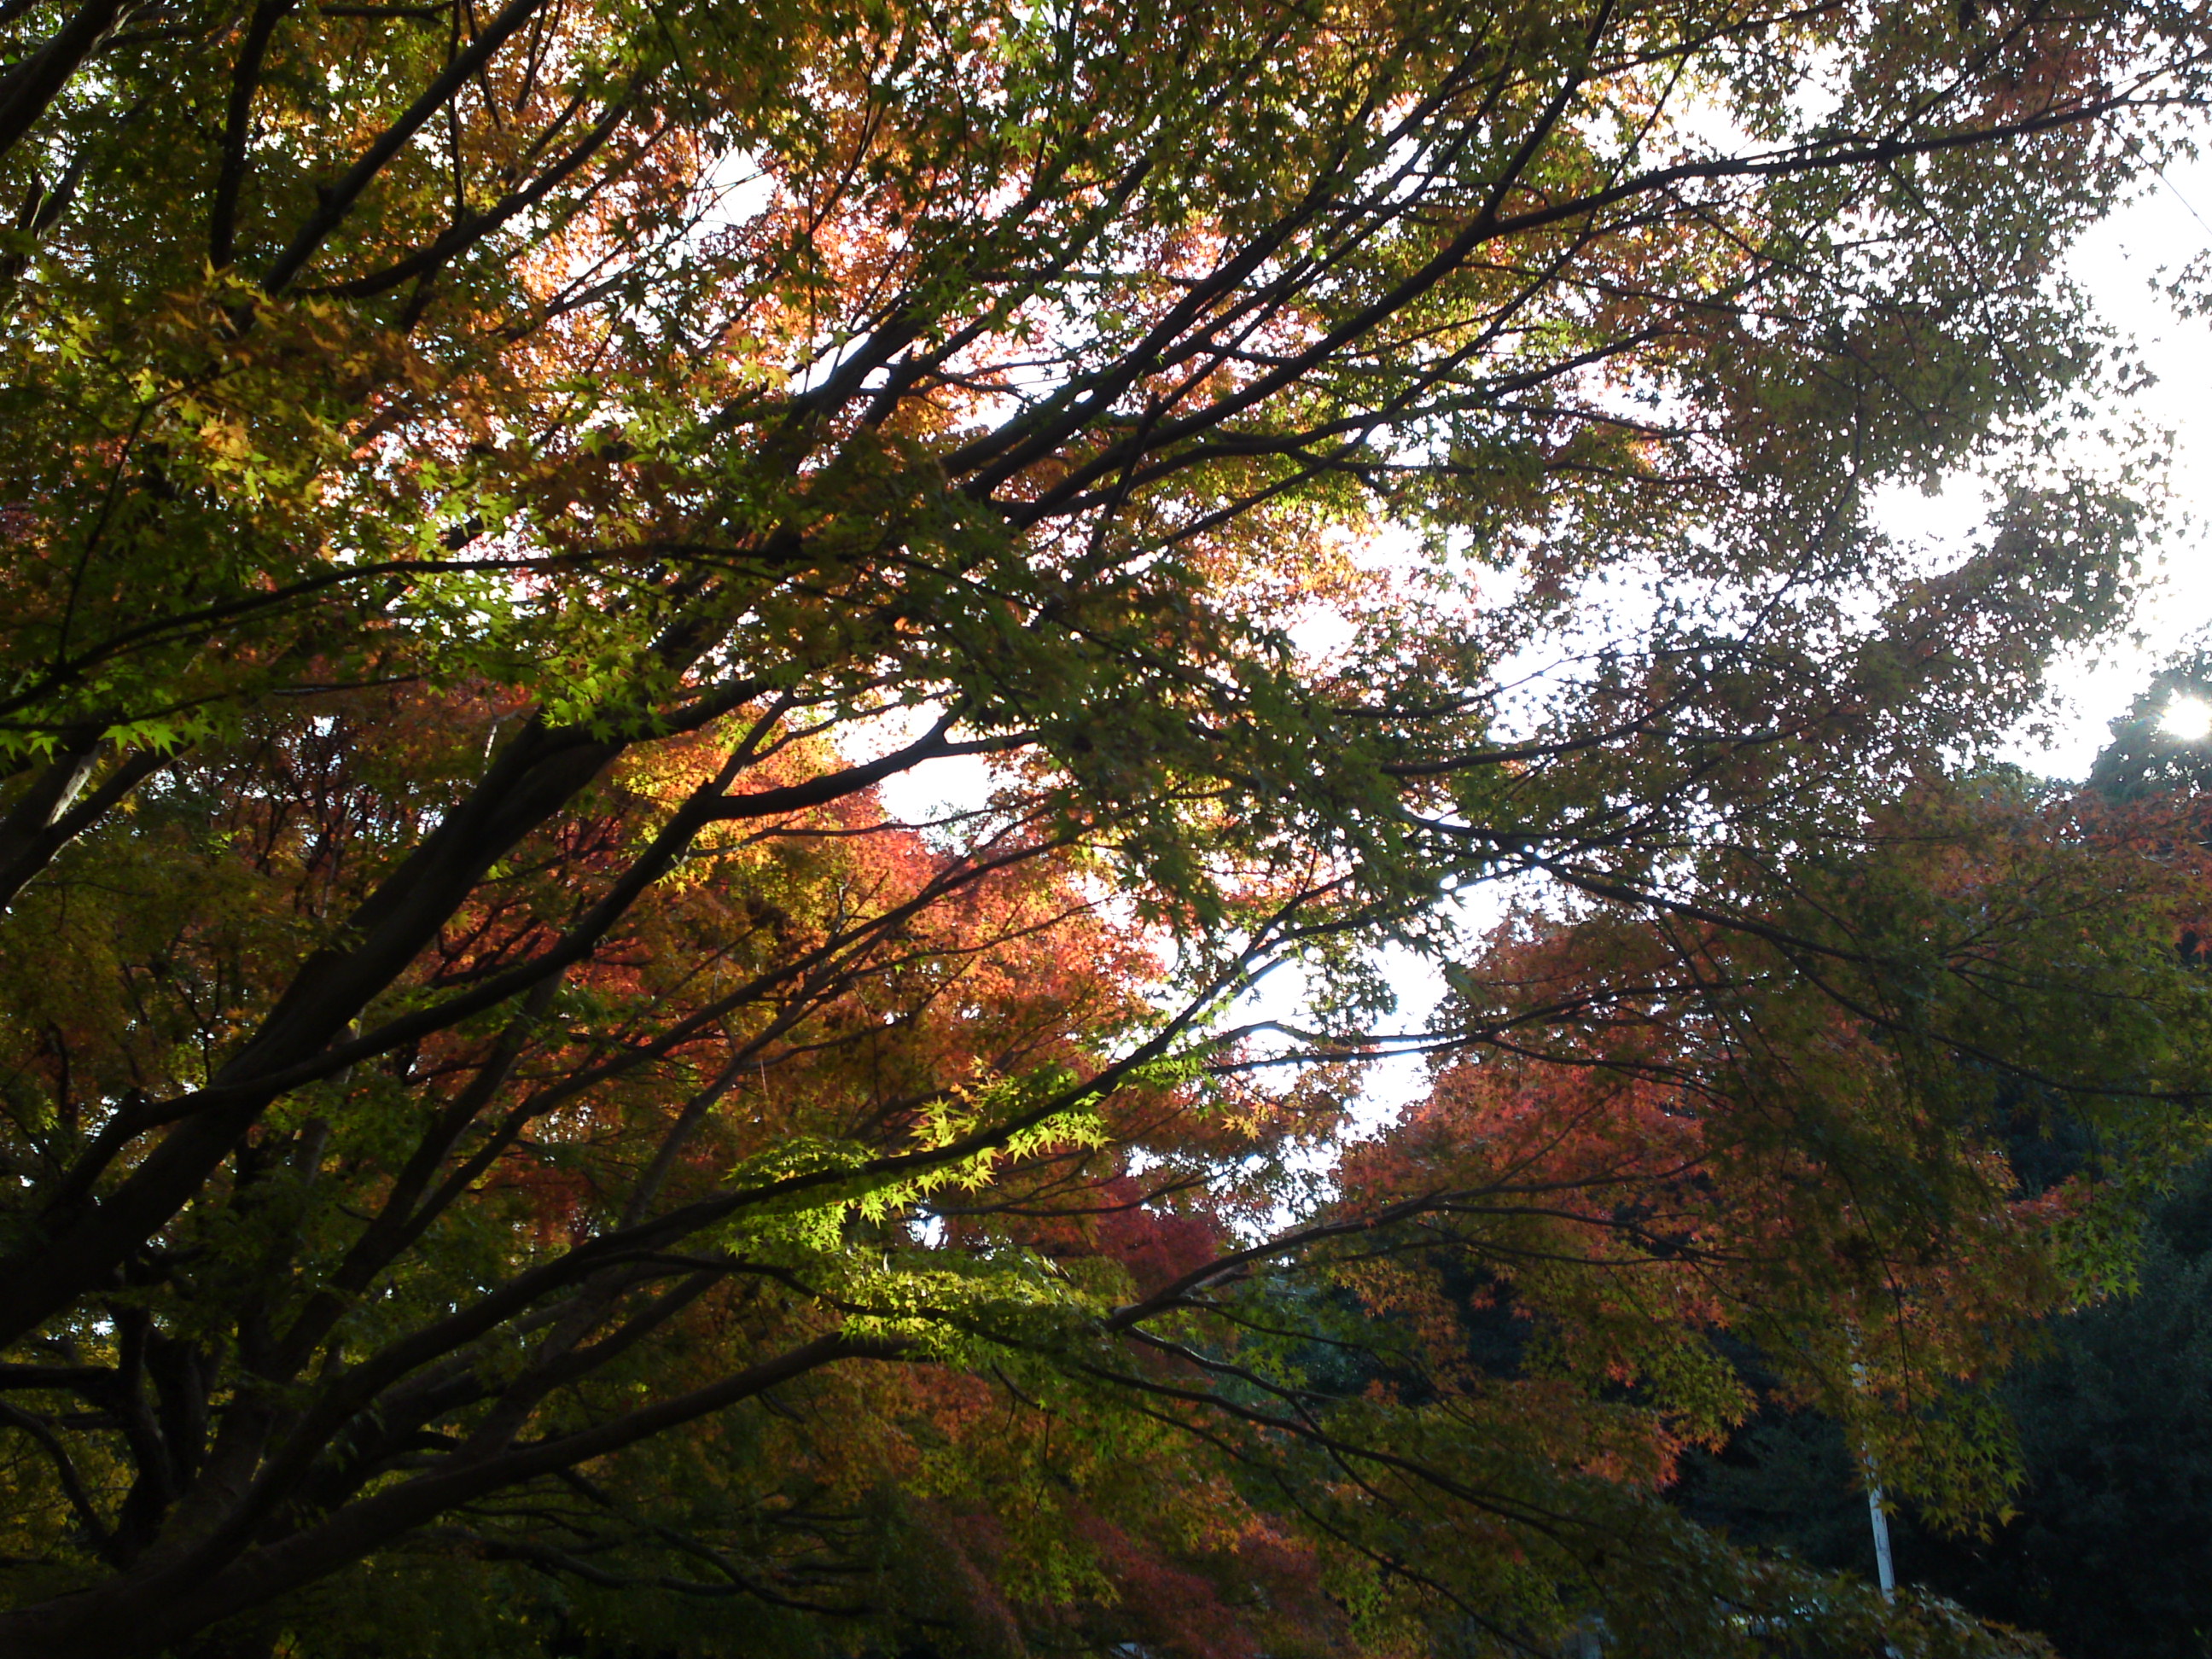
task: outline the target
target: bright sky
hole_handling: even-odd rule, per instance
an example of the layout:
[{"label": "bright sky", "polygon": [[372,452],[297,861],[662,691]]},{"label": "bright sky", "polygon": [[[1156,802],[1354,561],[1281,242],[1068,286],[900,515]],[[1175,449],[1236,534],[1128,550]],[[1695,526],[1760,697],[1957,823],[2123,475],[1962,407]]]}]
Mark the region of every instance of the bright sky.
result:
[{"label": "bright sky", "polygon": [[2176,696],[2168,702],[2160,723],[2160,728],[2167,734],[2187,742],[2202,742],[2212,737],[2212,704],[2195,696]]},{"label": "bright sky", "polygon": [[[2169,525],[2160,580],[2138,608],[2131,636],[2066,662],[2057,679],[2063,699],[2051,748],[2021,738],[2008,757],[2033,770],[2055,777],[2080,778],[2108,737],[2108,722],[2123,714],[2156,668],[2212,622],[2212,422],[2205,419],[2212,393],[2212,318],[2180,318],[2154,288],[2157,278],[2212,248],[2212,158],[2168,169],[2164,182],[2098,229],[2075,252],[2073,272],[2114,324],[2136,339],[2158,380],[2140,398],[2139,411],[2175,435],[2171,487],[2176,520]],[[1961,499],[1903,497],[1890,505],[1895,527],[1940,541],[1955,538],[1970,526],[1976,502]]]}]

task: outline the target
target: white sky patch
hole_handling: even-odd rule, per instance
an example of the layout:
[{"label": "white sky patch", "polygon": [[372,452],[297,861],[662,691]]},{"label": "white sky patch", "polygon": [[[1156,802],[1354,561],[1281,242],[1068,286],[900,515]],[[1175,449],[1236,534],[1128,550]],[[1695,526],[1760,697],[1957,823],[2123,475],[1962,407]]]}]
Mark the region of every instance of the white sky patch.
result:
[{"label": "white sky patch", "polygon": [[[877,796],[890,819],[911,824],[929,823],[959,814],[981,811],[988,801],[995,782],[991,757],[975,754],[927,758],[878,783]],[[909,707],[890,707],[846,728],[840,735],[839,747],[855,763],[872,761],[921,739],[944,717],[944,708],[933,702]],[[957,742],[965,734],[956,730],[951,735]]]},{"label": "white sky patch", "polygon": [[1940,546],[1961,547],[1982,528],[1994,503],[1990,492],[1978,479],[1954,477],[1932,494],[1909,482],[1894,482],[1867,493],[1867,507],[1871,516],[1890,532]]},{"label": "white sky patch", "polygon": [[990,796],[994,781],[989,762],[981,756],[951,756],[927,760],[878,785],[878,796],[890,817],[908,823],[928,823],[956,814],[980,811]]}]

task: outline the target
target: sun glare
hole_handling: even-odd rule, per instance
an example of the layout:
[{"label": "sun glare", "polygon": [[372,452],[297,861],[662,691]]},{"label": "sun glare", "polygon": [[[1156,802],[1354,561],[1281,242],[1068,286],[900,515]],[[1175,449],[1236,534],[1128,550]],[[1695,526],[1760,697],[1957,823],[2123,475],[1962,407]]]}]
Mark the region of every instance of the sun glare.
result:
[{"label": "sun glare", "polygon": [[2167,735],[2186,742],[2198,742],[2212,737],[2212,703],[2195,696],[2177,695],[2169,700],[2160,720],[2160,730]]}]

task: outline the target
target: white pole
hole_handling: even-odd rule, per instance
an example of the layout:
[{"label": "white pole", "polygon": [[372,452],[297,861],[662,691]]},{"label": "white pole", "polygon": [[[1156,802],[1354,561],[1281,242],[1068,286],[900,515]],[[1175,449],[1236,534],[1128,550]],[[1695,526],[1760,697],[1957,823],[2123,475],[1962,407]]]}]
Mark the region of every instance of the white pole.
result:
[{"label": "white pole", "polygon": [[[1862,1443],[1860,1455],[1864,1475],[1875,1553],[1879,1589],[1885,1602],[1894,1601],[1895,1578],[1891,1539],[1882,1495],[1878,1467],[1870,1447]],[[1854,1388],[1863,1391],[1865,1385],[1865,1367],[1855,1359],[1851,1368]],[[1895,1644],[1885,1642],[1884,1650],[1889,1659],[1901,1659]],[[1856,1348],[1856,1333],[1853,1330],[1853,1347]]]},{"label": "white pole", "polygon": [[1895,1581],[1890,1534],[1881,1491],[1871,1455],[1865,1458],[1868,1481],[1868,1497],[1875,1553],[1879,1589],[1885,1601],[1894,1600]]}]

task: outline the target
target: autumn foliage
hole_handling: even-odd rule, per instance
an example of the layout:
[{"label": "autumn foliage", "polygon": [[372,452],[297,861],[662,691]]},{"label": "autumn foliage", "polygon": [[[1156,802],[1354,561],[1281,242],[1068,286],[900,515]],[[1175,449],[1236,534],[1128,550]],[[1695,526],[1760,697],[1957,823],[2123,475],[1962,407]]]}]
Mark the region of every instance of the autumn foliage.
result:
[{"label": "autumn foliage", "polygon": [[[1682,3],[954,4],[20,0],[0,11],[0,1654],[313,1659],[374,1654],[1540,1654],[1578,1628],[1619,1654],[2020,1654],[2035,1640],[1742,1552],[1668,1508],[1671,1471],[1770,1393],[1843,1416],[1890,1488],[1963,1527],[2004,1501],[2008,1453],[1988,1386],[2039,1312],[2125,1280],[2130,1206],[2193,1141],[2205,1076],[2194,795],[2079,801],[1982,764],[2060,650],[2123,621],[2149,511],[2141,458],[2077,465],[2063,428],[2132,374],[2061,276],[2068,240],[2148,174],[2212,68],[2189,8]],[[1941,556],[1887,534],[1870,500],[1965,468],[1990,487],[1984,532]],[[2016,1152],[2045,1127],[2094,1147],[2057,1181],[2029,1181]],[[1394,1007],[1414,967],[1451,988],[1433,1018]],[[1389,1060],[1427,1066],[1401,1114],[1369,1079]]]}]

